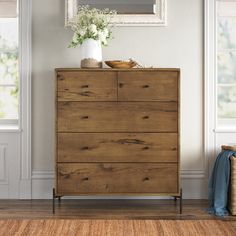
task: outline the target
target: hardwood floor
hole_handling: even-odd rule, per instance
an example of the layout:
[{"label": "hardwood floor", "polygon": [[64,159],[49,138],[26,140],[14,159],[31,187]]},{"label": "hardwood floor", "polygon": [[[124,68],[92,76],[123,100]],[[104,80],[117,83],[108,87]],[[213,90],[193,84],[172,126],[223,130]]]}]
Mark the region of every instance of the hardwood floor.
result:
[{"label": "hardwood floor", "polygon": [[230,216],[223,218],[215,217],[204,212],[208,205],[206,200],[183,200],[183,214],[179,215],[179,201],[175,204],[174,200],[74,200],[62,199],[60,204],[56,199],[55,215],[52,212],[52,200],[0,200],[0,219],[9,218],[13,219],[24,218],[34,219],[51,218],[56,218],[69,219],[73,218],[78,219],[181,219],[197,219],[201,220],[208,219],[219,219],[232,221],[236,220],[236,216]]}]

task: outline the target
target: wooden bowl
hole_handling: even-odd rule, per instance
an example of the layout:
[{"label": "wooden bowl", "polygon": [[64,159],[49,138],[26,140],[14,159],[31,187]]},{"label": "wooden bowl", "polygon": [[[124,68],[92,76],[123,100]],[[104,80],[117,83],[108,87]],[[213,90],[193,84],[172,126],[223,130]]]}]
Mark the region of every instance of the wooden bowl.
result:
[{"label": "wooden bowl", "polygon": [[114,60],[112,61],[105,61],[106,65],[107,65],[112,68],[123,69],[133,68],[133,67],[137,65],[138,64],[134,61],[124,61],[118,60]]}]

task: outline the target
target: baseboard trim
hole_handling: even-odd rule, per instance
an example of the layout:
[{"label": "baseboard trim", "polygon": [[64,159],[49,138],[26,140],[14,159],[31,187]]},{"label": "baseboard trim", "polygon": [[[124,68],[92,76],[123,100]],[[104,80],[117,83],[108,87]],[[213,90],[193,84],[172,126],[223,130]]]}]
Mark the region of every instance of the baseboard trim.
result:
[{"label": "baseboard trim", "polygon": [[[181,170],[181,182],[183,190],[183,197],[186,199],[207,199],[207,182],[205,176],[205,172],[202,170]],[[48,170],[33,170],[32,177],[32,199],[52,199],[52,190],[54,183],[54,171]],[[149,197],[145,196],[136,197],[112,196],[113,197],[107,196],[96,197],[92,196],[83,196],[81,197],[76,197],[76,199],[98,199],[96,198],[103,199],[160,199],[160,197],[156,196]]]},{"label": "baseboard trim", "polygon": [[32,198],[31,191],[32,181],[27,179],[25,180],[21,180],[19,183],[19,198],[22,199],[30,199]]}]

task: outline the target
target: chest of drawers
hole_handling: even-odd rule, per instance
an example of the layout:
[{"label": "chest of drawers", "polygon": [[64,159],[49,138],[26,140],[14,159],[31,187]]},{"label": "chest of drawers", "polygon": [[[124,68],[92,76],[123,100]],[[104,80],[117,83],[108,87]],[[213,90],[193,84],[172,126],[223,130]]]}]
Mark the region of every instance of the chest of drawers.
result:
[{"label": "chest of drawers", "polygon": [[179,155],[179,87],[180,73],[179,69],[139,69],[121,70],[103,69],[97,70],[65,69],[56,69],[56,150],[55,167],[56,171],[55,196],[83,195],[155,195],[180,196],[179,169],[180,160]]}]

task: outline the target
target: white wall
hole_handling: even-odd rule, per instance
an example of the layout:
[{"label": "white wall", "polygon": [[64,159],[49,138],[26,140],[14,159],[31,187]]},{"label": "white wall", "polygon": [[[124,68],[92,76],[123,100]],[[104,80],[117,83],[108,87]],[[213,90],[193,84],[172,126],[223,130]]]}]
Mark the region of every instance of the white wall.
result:
[{"label": "white wall", "polygon": [[[177,67],[181,68],[181,144],[181,167],[183,171],[184,182],[188,187],[185,191],[185,195],[191,197],[196,197],[203,196],[204,189],[202,177],[204,177],[203,136],[203,0],[168,0],[168,27],[118,27],[114,29],[114,39],[110,41],[109,46],[103,49],[103,59],[127,59],[131,57],[143,64],[156,67]],[[54,166],[53,162],[54,154],[53,144],[54,140],[54,112],[53,108],[54,102],[54,68],[59,67],[78,67],[80,62],[80,49],[68,49],[67,46],[71,39],[73,33],[68,29],[64,29],[64,0],[35,0],[33,3],[33,33],[32,37],[33,55],[33,127],[33,168],[35,175],[35,179],[41,179],[38,175],[42,171],[48,171],[44,173],[50,173]],[[195,183],[200,178],[202,182],[196,183],[196,194],[190,194],[191,183]],[[201,195],[197,195],[199,191]]]}]

